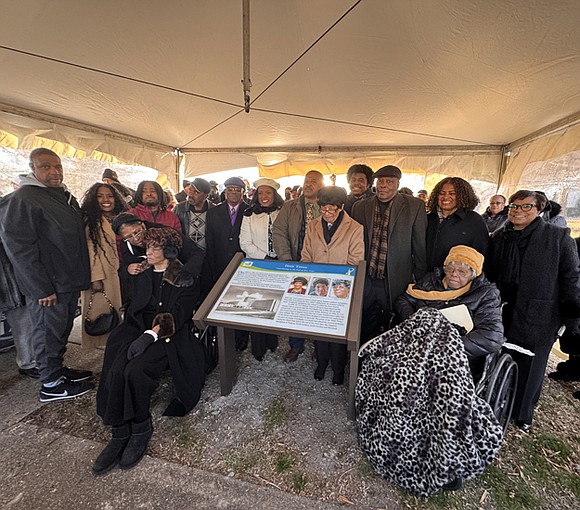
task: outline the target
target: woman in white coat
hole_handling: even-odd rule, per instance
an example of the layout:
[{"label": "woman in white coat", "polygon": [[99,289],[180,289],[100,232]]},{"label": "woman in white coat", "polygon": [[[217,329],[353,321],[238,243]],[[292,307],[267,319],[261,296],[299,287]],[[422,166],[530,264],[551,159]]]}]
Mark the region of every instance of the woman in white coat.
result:
[{"label": "woman in white coat", "polygon": [[[277,259],[272,242],[272,226],[284,201],[277,191],[280,186],[276,181],[268,178],[261,178],[254,182],[255,191],[250,206],[244,213],[239,239],[241,248],[249,258],[262,259]],[[262,361],[268,348],[274,353],[278,345],[278,339],[276,335],[261,333],[252,333],[251,352],[258,361]]]}]

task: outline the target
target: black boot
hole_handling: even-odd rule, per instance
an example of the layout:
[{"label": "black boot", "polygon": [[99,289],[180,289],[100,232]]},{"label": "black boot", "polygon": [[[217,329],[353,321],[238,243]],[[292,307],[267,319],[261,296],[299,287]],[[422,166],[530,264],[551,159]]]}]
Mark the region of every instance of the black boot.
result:
[{"label": "black boot", "polygon": [[131,435],[127,445],[123,452],[118,466],[122,469],[130,469],[140,462],[145,454],[151,437],[153,432],[151,417],[142,422],[141,423],[131,423]]},{"label": "black boot", "polygon": [[107,445],[99,455],[93,464],[92,471],[95,476],[103,475],[115,467],[121,458],[130,437],[130,428],[128,423],[112,428],[112,437]]}]

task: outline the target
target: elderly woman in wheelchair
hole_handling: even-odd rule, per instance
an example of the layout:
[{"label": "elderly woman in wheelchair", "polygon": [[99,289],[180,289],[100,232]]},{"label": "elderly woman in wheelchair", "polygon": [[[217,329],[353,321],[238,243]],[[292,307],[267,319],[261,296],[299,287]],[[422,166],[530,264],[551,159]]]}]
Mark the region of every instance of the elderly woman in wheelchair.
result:
[{"label": "elderly woman in wheelchair", "polygon": [[[484,256],[468,246],[456,246],[451,249],[442,268],[425,276],[422,280],[409,286],[406,293],[396,300],[395,307],[403,322],[391,330],[367,343],[358,354],[363,360],[355,393],[360,443],[374,469],[385,478],[419,495],[427,496],[441,489],[458,489],[464,480],[474,478],[483,472],[499,450],[511,409],[517,373],[514,363],[499,354],[503,339],[499,290],[482,275]],[[483,382],[476,389],[473,373]]]}]

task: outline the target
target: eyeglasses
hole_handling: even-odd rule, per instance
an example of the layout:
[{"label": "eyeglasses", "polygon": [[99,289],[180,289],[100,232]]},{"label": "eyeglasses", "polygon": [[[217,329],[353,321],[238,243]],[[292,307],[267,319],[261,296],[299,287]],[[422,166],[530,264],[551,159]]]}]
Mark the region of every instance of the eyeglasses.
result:
[{"label": "eyeglasses", "polygon": [[474,272],[470,269],[465,268],[465,269],[450,265],[445,265],[444,267],[443,265],[443,270],[446,275],[453,275],[454,273],[461,277],[465,278],[471,276]]},{"label": "eyeglasses", "polygon": [[510,210],[514,210],[521,209],[521,210],[526,212],[531,210],[532,208],[537,207],[535,204],[524,204],[520,205],[511,203],[513,204],[511,204],[507,205]]},{"label": "eyeglasses", "polygon": [[232,187],[228,186],[227,188],[226,186],[226,190],[230,192],[240,192],[244,189],[240,187]]},{"label": "eyeglasses", "polygon": [[320,210],[321,214],[333,214],[339,209],[338,206],[327,206],[325,207],[321,207]]},{"label": "eyeglasses", "polygon": [[145,230],[144,229],[140,229],[128,235],[123,237],[123,241],[129,241],[132,239],[134,239],[140,236],[144,233]]}]

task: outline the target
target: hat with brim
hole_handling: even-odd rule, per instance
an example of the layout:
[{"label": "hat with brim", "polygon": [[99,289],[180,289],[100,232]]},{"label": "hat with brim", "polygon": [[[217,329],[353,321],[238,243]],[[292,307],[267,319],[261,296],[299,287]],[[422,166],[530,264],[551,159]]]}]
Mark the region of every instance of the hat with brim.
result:
[{"label": "hat with brim", "polygon": [[254,188],[258,189],[261,186],[268,186],[274,189],[274,190],[278,190],[280,188],[280,184],[274,180],[269,178],[260,178],[253,183]]},{"label": "hat with brim", "polygon": [[209,194],[211,190],[211,187],[209,182],[204,179],[200,178],[196,178],[190,183],[200,192]]},{"label": "hat with brim", "polygon": [[295,277],[292,281],[292,283],[300,282],[301,283],[304,285],[307,285],[308,281],[306,278],[299,276],[297,277]]}]

